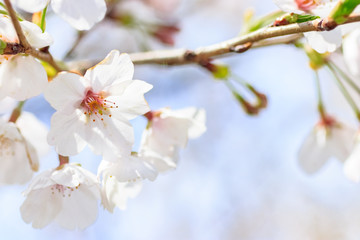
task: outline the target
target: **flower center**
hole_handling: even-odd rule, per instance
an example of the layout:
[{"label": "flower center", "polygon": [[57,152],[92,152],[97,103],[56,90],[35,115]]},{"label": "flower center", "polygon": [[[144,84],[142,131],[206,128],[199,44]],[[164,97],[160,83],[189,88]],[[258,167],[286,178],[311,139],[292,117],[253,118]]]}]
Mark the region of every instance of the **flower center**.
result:
[{"label": "flower center", "polygon": [[14,144],[15,142],[8,138],[7,138],[3,135],[1,135],[0,138],[0,157],[11,157],[15,155],[14,146]]},{"label": "flower center", "polygon": [[322,1],[316,0],[295,0],[296,4],[297,4],[299,9],[303,11],[307,12],[313,9],[320,3],[317,3]]},{"label": "flower center", "polygon": [[94,123],[98,118],[102,121],[104,120],[103,117],[106,116],[110,117],[112,116],[110,110],[112,108],[118,108],[114,102],[109,101],[105,99],[105,94],[102,92],[98,93],[94,93],[91,89],[89,90],[88,90],[84,99],[83,100],[80,105],[83,109],[84,110],[84,114],[88,116]]},{"label": "flower center", "polygon": [[58,184],[56,184],[51,187],[52,194],[56,194],[55,193],[62,195],[62,197],[71,197],[71,195],[73,191],[78,189],[80,186],[80,184],[74,188],[72,187],[66,187],[62,185]]}]

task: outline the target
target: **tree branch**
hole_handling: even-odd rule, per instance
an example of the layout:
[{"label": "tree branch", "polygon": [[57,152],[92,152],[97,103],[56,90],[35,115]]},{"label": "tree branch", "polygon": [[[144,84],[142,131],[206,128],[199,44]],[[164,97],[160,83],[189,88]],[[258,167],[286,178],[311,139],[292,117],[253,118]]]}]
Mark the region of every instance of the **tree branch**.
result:
[{"label": "tree branch", "polygon": [[11,18],[12,23],[16,31],[20,44],[27,50],[31,48],[31,46],[28,42],[23,32],[15,11],[13,8],[11,2],[10,4],[10,0],[4,0],[4,2],[7,8],[9,14]]},{"label": "tree branch", "polygon": [[[332,19],[318,19],[316,20],[302,23],[276,27],[269,27],[261,29],[246,35],[236,37],[220,43],[204,47],[200,47],[192,51],[184,49],[154,51],[130,54],[132,61],[136,64],[154,64],[177,65],[195,63],[199,63],[208,59],[211,58],[234,52],[235,49],[242,45],[259,42],[259,41],[271,38],[288,35],[303,33],[313,31],[329,31],[334,29],[337,25]],[[352,14],[344,24],[356,22],[360,21],[360,14]],[[274,40],[271,45],[278,44]]]},{"label": "tree branch", "polygon": [[52,56],[49,52],[45,52],[37,50],[30,45],[25,36],[23,32],[19,21],[13,8],[11,2],[10,4],[10,0],[4,0],[4,2],[6,6],[12,22],[18,37],[20,43],[18,44],[10,44],[8,49],[8,45],[6,50],[10,49],[14,51],[13,53],[9,52],[6,54],[16,54],[21,52],[19,51],[23,51],[23,53],[29,54],[33,56],[34,57],[49,63],[58,72],[63,70],[57,64],[54,60]]}]

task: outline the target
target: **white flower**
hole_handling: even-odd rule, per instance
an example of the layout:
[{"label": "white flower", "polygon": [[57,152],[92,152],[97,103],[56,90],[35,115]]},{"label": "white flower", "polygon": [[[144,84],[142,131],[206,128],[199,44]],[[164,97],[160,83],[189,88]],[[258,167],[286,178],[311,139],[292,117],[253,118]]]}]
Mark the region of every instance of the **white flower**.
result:
[{"label": "white flower", "polygon": [[5,121],[4,119],[0,119],[0,184],[23,184],[29,181],[33,177],[33,172],[38,170],[39,164],[38,156],[45,155],[49,149],[46,140],[47,128],[35,118],[31,113],[23,112],[15,123]]},{"label": "white flower", "polygon": [[354,144],[355,130],[348,126],[340,123],[329,117],[325,119],[318,123],[312,132],[308,135],[300,148],[298,155],[299,164],[304,171],[309,174],[315,173],[317,171],[332,157],[336,157],[339,161],[344,162],[349,155]]},{"label": "white flower", "polygon": [[195,138],[200,136],[206,131],[205,122],[205,112],[203,109],[187,108],[173,111],[167,108],[165,108],[158,111],[148,113],[147,115],[149,119],[149,125],[143,134],[141,147],[139,153],[147,159],[152,164],[156,167],[159,172],[162,172],[176,167],[178,156],[178,147],[183,148],[187,145],[188,138]]},{"label": "white flower", "polygon": [[[53,11],[68,22],[75,28],[79,30],[88,30],[96,23],[100,21],[104,18],[106,11],[106,4],[104,0],[51,0],[51,6]],[[13,0],[14,4],[25,11],[33,13],[40,11],[46,7],[49,4],[50,0]]]},{"label": "white flower", "polygon": [[23,184],[30,180],[33,174],[33,171],[37,171],[39,166],[37,153],[35,149],[30,142],[27,141],[14,123],[10,122],[0,119],[0,184]]},{"label": "white flower", "polygon": [[[286,12],[293,12],[298,14],[302,14],[306,13],[318,16],[322,18],[327,17],[331,11],[338,1],[324,0],[273,0],[276,5],[282,10]],[[320,53],[333,52],[341,45],[342,41],[342,37],[341,26],[329,32],[309,32],[304,34],[310,46],[315,50]]]},{"label": "white flower", "polygon": [[122,157],[115,161],[110,162],[105,160],[102,161],[98,169],[98,177],[102,176],[102,204],[108,211],[113,212],[115,206],[123,210],[126,208],[127,199],[136,197],[140,191],[142,186],[141,181],[147,179],[154,181],[158,174],[154,167],[146,161],[143,157],[134,153],[126,157]]},{"label": "white flower", "polygon": [[52,116],[51,123],[51,128],[48,137],[49,144],[55,146],[57,152],[62,155],[67,156],[78,154],[88,143],[95,154],[101,154],[106,158],[114,158],[114,155],[122,155],[126,156],[130,154],[134,139],[133,129],[129,121],[134,118],[149,111],[149,107],[143,95],[153,87],[151,85],[139,80],[132,80],[134,69],[132,62],[127,54],[119,54],[119,52],[114,50],[101,62],[93,68],[88,69],[84,77],[73,73],[64,72],[59,74],[48,86],[45,92],[45,99],[58,111]]},{"label": "white flower", "polygon": [[95,175],[88,171],[76,165],[69,164],[65,164],[56,169],[46,171],[35,177],[24,194],[26,198],[20,209],[23,220],[27,223],[32,223],[33,228],[42,228],[48,225],[53,220],[63,227],[69,229],[84,229],[96,220],[98,212],[98,201],[100,198],[100,190],[98,182]]},{"label": "white flower", "polygon": [[[48,83],[46,71],[40,63],[31,56],[19,54],[17,55],[0,55],[0,99],[9,96],[18,100],[24,100],[40,94],[42,93]],[[21,21],[20,23],[27,39],[32,46],[38,48],[49,46],[52,42],[52,38],[46,33],[42,33],[42,30],[35,24],[25,21]],[[9,17],[5,15],[0,15],[0,39],[9,43],[19,43],[17,35]]]}]

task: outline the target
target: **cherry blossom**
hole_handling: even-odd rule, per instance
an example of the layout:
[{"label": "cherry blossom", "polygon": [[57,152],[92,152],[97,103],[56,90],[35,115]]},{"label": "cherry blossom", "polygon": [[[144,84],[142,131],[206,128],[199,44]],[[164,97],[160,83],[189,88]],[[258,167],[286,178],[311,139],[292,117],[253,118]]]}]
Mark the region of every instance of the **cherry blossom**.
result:
[{"label": "cherry blossom", "polygon": [[27,223],[32,223],[33,228],[43,228],[53,221],[57,222],[61,226],[68,229],[84,229],[96,220],[98,212],[98,201],[100,198],[100,188],[96,176],[88,171],[75,164],[65,164],[56,169],[45,171],[35,177],[24,194],[26,198],[20,209],[23,220]]},{"label": "cherry blossom", "polygon": [[340,123],[334,119],[330,117],[326,117],[326,119],[322,120],[316,125],[314,129],[306,138],[302,144],[299,151],[298,156],[299,163],[301,167],[306,173],[310,174],[314,173],[320,169],[331,157],[336,157],[339,161],[344,162],[348,156],[349,156],[354,145],[355,130],[348,126],[344,124]]},{"label": "cherry blossom", "polygon": [[37,171],[39,166],[38,157],[36,150],[30,142],[26,140],[17,127],[14,123],[10,122],[0,119],[0,166],[0,184],[23,184],[30,180],[33,174],[33,171]]},{"label": "cherry blossom", "polygon": [[46,141],[47,128],[40,122],[39,122],[35,116],[27,112],[23,112],[16,122],[17,123],[8,122],[3,119],[0,119],[0,167],[0,184],[23,184],[29,181],[33,177],[33,172],[38,170],[39,166],[39,157],[44,155],[49,151]]},{"label": "cherry blossom", "polygon": [[149,107],[143,95],[151,89],[152,85],[139,80],[132,80],[134,69],[132,62],[127,54],[121,54],[114,49],[101,63],[87,70],[85,75],[81,76],[74,73],[62,72],[51,82],[45,92],[45,99],[58,111],[51,117],[51,128],[48,137],[49,144],[55,146],[57,152],[62,155],[67,156],[78,154],[88,143],[95,154],[101,154],[106,158],[115,159],[114,156],[121,155],[128,156],[131,152],[132,146],[134,142],[134,136],[133,129],[129,121],[134,118],[149,111]]},{"label": "cherry blossom", "polygon": [[[46,72],[41,64],[31,56],[20,54],[15,55],[0,55],[0,99],[9,96],[18,100],[25,100],[42,93],[48,83]],[[38,48],[49,46],[53,42],[51,37],[48,33],[43,33],[41,29],[36,25],[30,22],[22,21],[20,23],[26,37],[29,42],[33,47]],[[10,19],[7,15],[0,15],[0,39],[5,42],[12,43],[19,43],[17,35]]]},{"label": "cherry blossom", "polygon": [[[71,25],[75,28],[79,30],[88,30],[93,27],[94,24],[100,21],[104,18],[106,11],[106,4],[104,0],[75,0],[77,1],[69,0],[51,0],[51,6],[53,11],[65,20]],[[33,13],[40,11],[46,7],[49,4],[50,0],[13,0],[13,3],[18,7],[25,11]]]},{"label": "cherry blossom", "polygon": [[[276,5],[282,10],[286,12],[293,12],[299,14],[303,14],[305,13],[314,15],[319,16],[322,18],[327,17],[331,11],[338,1],[326,0],[314,1],[316,0],[273,0]],[[328,32],[309,32],[304,34],[310,46],[315,50],[320,53],[333,52],[341,45],[342,41],[342,36],[341,27],[340,27]]]},{"label": "cherry blossom", "polygon": [[164,108],[157,111],[148,113],[147,116],[149,120],[149,124],[146,130],[143,132],[142,143],[139,151],[141,155],[146,157],[149,162],[154,165],[159,172],[162,172],[176,167],[178,156],[178,149],[185,147],[189,138],[195,138],[200,136],[206,131],[205,122],[205,111],[202,109],[199,110],[195,108],[188,108],[177,110],[171,110],[167,108]]},{"label": "cherry blossom", "polygon": [[142,180],[147,179],[154,181],[157,176],[157,172],[152,165],[147,162],[143,157],[134,153],[126,157],[122,157],[117,160],[111,162],[104,160],[101,163],[98,170],[98,175],[102,177],[102,204],[108,211],[113,212],[115,206],[123,210],[126,208],[126,203],[128,198],[133,198],[137,196],[141,190],[142,184],[141,185]]}]

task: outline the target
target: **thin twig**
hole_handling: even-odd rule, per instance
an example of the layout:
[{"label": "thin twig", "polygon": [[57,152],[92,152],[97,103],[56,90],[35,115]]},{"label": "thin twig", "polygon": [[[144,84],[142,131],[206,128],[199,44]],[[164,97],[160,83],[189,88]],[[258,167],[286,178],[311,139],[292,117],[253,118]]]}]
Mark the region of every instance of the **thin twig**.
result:
[{"label": "thin twig", "polygon": [[21,26],[14,10],[11,3],[10,4],[10,0],[4,0],[4,2],[6,6],[12,22],[17,34],[19,40],[21,45],[27,50],[33,47],[29,44],[22,30]]},{"label": "thin twig", "polygon": [[[185,49],[165,50],[136,53],[130,54],[132,61],[136,64],[156,64],[177,65],[193,63],[198,63],[207,59],[224,54],[231,53],[234,48],[240,45],[258,42],[267,39],[282,36],[303,33],[313,31],[325,31],[334,29],[337,25],[334,21],[327,19],[316,19],[316,20],[303,23],[286,25],[287,26],[271,27],[263,28],[249,34],[233,38],[223,42],[204,47],[200,47],[192,51]],[[360,14],[352,14],[344,24],[360,21]]]},{"label": "thin twig", "polygon": [[31,46],[27,40],[23,32],[19,21],[13,8],[11,2],[10,4],[10,0],[4,0],[4,2],[11,18],[11,20],[15,29],[20,42],[21,43],[19,43],[21,47],[17,48],[18,51],[22,46],[23,52],[31,55],[34,57],[49,63],[54,69],[59,72],[63,70],[63,69],[59,67],[57,63],[54,60],[52,56],[49,52],[43,52],[36,49]]}]

